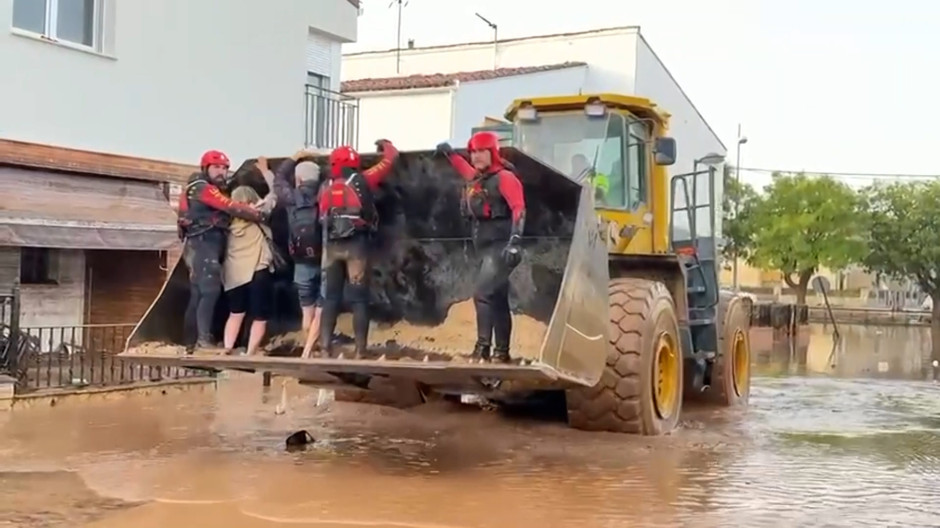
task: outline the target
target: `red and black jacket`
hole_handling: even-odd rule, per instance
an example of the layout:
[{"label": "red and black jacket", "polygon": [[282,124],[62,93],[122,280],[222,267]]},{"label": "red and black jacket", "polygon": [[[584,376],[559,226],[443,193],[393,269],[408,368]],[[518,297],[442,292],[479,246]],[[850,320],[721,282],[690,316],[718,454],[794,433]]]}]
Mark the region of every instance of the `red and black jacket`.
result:
[{"label": "red and black jacket", "polygon": [[465,181],[465,186],[461,202],[462,213],[474,222],[474,237],[492,240],[503,239],[508,241],[513,236],[521,237],[523,232],[526,212],[523,188],[519,179],[498,157],[494,156],[494,161],[486,172],[477,171],[462,155],[454,153],[449,158],[452,165]]},{"label": "red and black jacket", "polygon": [[210,182],[205,174],[200,172],[192,174],[185,188],[181,193],[178,205],[178,223],[183,238],[198,236],[214,230],[224,230],[228,228],[232,217],[237,217],[256,222],[261,220],[261,213],[248,205],[235,202],[223,194],[218,187]]}]

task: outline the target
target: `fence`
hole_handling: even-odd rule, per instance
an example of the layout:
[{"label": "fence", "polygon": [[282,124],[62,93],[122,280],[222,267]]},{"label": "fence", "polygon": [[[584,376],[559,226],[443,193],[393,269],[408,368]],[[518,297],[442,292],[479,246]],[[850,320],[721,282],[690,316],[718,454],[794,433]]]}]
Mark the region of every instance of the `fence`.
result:
[{"label": "fence", "polygon": [[129,364],[114,356],[123,350],[125,342],[133,329],[133,324],[42,326],[20,326],[19,321],[19,294],[16,289],[12,294],[0,296],[0,371],[5,371],[17,379],[17,392],[55,388],[78,388],[90,386],[110,386],[138,382],[170,380],[204,376],[205,372],[175,367],[157,367]]},{"label": "fence", "polygon": [[308,84],[305,91],[305,145],[320,148],[333,148],[343,145],[348,145],[358,148],[358,136],[359,114],[358,99]]}]

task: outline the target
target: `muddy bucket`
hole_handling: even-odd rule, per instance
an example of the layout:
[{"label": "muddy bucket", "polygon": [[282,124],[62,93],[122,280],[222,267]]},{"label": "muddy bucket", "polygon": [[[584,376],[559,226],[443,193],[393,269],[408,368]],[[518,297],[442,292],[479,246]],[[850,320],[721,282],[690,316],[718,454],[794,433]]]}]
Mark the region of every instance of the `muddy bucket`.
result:
[{"label": "muddy bucket", "polygon": [[[479,265],[470,237],[470,223],[459,213],[463,181],[446,160],[428,151],[402,153],[394,171],[376,196],[380,222],[371,254],[371,285],[369,355],[361,360],[290,360],[291,369],[343,362],[343,372],[376,373],[382,363],[398,372],[410,364],[412,370],[437,371],[435,376],[415,375],[434,385],[434,379],[449,378],[441,369],[473,370],[469,358],[477,338],[473,291]],[[499,367],[501,377],[513,377],[513,368],[533,367],[549,376],[589,384],[598,380],[607,352],[607,252],[599,231],[591,193],[563,175],[514,149],[504,149],[503,155],[512,163],[524,186],[527,209],[523,261],[512,271],[510,301],[513,323],[510,351],[518,363]],[[161,353],[160,346],[184,344],[182,317],[188,300],[189,284],[186,266],[180,261],[161,294],[128,340],[128,360],[142,353]],[[276,279],[277,314],[269,322],[270,352],[272,356],[295,357],[301,352],[300,312],[289,269]],[[235,174],[239,183],[254,185],[263,196],[268,190],[250,159]],[[286,250],[286,215],[280,210],[272,220],[276,242]],[[351,342],[351,316],[344,312],[337,325],[338,343]],[[215,333],[219,337],[228,310],[223,297],[218,306]],[[364,156],[364,167],[376,162],[375,156]]]}]

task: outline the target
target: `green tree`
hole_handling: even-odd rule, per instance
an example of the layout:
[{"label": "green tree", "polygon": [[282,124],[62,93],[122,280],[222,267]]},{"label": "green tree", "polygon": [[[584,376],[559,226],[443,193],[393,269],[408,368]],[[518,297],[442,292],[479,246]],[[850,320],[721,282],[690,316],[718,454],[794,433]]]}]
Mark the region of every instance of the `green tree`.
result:
[{"label": "green tree", "polygon": [[767,269],[779,269],[787,285],[796,290],[797,304],[805,304],[809,281],[821,265],[836,270],[863,259],[865,255],[865,234],[861,211],[861,196],[850,187],[827,176],[809,177],[802,173],[796,174],[775,173],[771,184],[765,188],[765,196],[755,204],[752,214],[753,241],[748,260],[751,264]]},{"label": "green tree", "polygon": [[751,248],[754,234],[753,219],[753,212],[761,198],[750,184],[737,181],[734,168],[725,164],[723,177],[724,189],[722,204],[722,234],[726,244],[721,251],[724,258],[731,260],[737,255],[743,259],[747,259]]},{"label": "green tree", "polygon": [[899,183],[869,187],[865,193],[867,213],[866,217],[869,234],[869,251],[863,262],[870,271],[897,278],[914,280],[933,301],[931,324],[933,358],[940,359],[940,181]]}]

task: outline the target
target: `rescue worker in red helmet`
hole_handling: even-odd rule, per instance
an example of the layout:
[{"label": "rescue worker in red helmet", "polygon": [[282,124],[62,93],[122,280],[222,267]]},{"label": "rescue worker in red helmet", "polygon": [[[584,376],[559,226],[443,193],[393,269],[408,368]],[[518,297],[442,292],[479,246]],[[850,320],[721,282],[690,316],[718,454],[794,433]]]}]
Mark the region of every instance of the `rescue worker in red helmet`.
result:
[{"label": "rescue worker in red helmet", "polygon": [[475,283],[474,303],[477,321],[477,341],[473,354],[477,359],[491,360],[491,344],[493,344],[492,359],[498,362],[511,362],[509,351],[512,323],[509,301],[509,275],[520,262],[522,256],[520,244],[524,228],[526,210],[522,184],[509,165],[500,156],[498,135],[485,131],[474,134],[468,142],[469,162],[462,156],[456,153],[447,142],[437,145],[437,152],[447,157],[454,168],[465,180],[461,209],[463,214],[471,220],[473,244],[481,265]]},{"label": "rescue worker in red helmet", "polygon": [[360,171],[360,155],[351,146],[342,146],[333,150],[329,157],[329,181],[320,189],[319,210],[324,232],[322,267],[325,286],[320,333],[322,354],[332,356],[331,344],[345,285],[348,280],[349,303],[352,311],[356,357],[362,357],[367,350],[369,322],[368,305],[370,299],[368,253],[372,237],[377,228],[378,219],[373,195],[385,177],[389,174],[399,153],[390,141],[381,139],[375,143],[382,158],[377,164],[364,171]]},{"label": "rescue worker in red helmet", "polygon": [[233,216],[256,222],[262,220],[262,214],[254,207],[234,202],[219,190],[225,187],[231,161],[222,151],[210,150],[201,155],[200,171],[192,174],[179,198],[178,223],[181,238],[184,243],[183,258],[190,271],[190,296],[184,319],[186,339],[191,341],[194,333],[196,348],[214,348],[211,329],[216,303],[221,293],[222,281],[221,259],[224,254],[229,224]]}]

